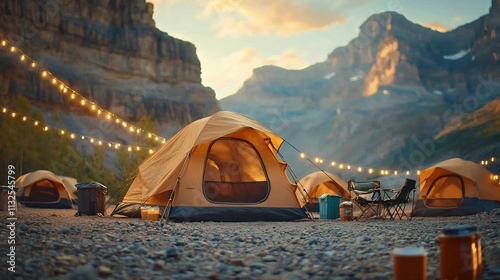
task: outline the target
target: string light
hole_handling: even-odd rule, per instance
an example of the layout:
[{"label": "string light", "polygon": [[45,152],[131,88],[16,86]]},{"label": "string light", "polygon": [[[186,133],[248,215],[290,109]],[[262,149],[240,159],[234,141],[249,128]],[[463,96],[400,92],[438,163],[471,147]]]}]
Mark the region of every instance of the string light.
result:
[{"label": "string light", "polygon": [[[33,126],[38,126],[39,124],[43,124],[42,131],[47,133],[51,127],[54,131],[58,131],[58,134],[62,136],[69,135],[69,139],[75,139],[77,135],[76,133],[68,131],[64,129],[55,127],[41,123],[40,121],[36,120],[7,108],[3,107],[2,110],[3,113],[9,113],[9,116],[14,117],[19,116],[21,121],[25,122],[29,120],[35,125]],[[89,143],[96,143],[101,146],[106,143],[110,147],[114,146],[117,150],[122,145],[114,142],[105,141],[101,139],[95,139],[84,135],[80,135],[82,140],[89,139]],[[129,148],[137,151],[141,151],[143,147],[139,146],[135,146],[129,145],[131,146],[124,146]],[[155,150],[149,147],[147,149],[151,155]]]},{"label": "string light", "polygon": [[[21,50],[9,42],[4,36],[0,34],[0,38],[2,38],[2,46],[9,46],[12,53],[19,52],[20,54],[20,61],[28,61],[28,63],[31,63],[31,67],[34,68],[41,65],[38,63]],[[72,90],[71,99],[75,99],[76,95],[81,98],[80,104],[84,107],[87,102],[93,104],[92,111],[95,111],[97,108],[97,114],[98,116],[105,112],[108,119],[110,119],[115,116],[114,114],[105,110],[89,100],[88,100],[76,91]],[[57,85],[59,87],[61,94],[66,93],[69,87],[55,77],[51,72],[41,67],[40,71],[44,79],[50,77],[53,85]],[[131,132],[137,132],[138,134],[143,131],[147,132],[149,139],[151,133],[140,129],[127,123],[124,127],[128,127],[132,126],[134,130],[127,130]],[[154,135],[158,138],[157,142],[161,140],[165,144],[165,138]]]}]

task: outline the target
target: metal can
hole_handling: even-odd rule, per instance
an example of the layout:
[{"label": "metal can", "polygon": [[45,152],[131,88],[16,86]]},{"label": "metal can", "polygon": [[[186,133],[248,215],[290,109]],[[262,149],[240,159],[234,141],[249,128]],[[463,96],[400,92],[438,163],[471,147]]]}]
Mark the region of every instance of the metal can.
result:
[{"label": "metal can", "polygon": [[472,231],[472,226],[454,226],[452,227],[443,228],[442,233],[439,237],[440,247],[440,274],[442,280],[452,279],[456,280],[467,279],[478,279],[478,263],[477,232]]},{"label": "metal can", "polygon": [[353,205],[351,201],[346,201],[339,204],[340,216],[341,221],[349,221],[353,220]]}]

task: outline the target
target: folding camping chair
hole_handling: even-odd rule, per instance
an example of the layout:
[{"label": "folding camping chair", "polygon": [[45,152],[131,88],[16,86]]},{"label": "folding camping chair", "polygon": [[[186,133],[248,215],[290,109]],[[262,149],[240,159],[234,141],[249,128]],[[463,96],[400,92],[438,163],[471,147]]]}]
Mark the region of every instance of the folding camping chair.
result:
[{"label": "folding camping chair", "polygon": [[360,208],[361,214],[355,219],[358,220],[364,217],[370,217],[374,214],[379,217],[380,211],[380,200],[381,196],[380,189],[380,181],[357,181],[349,180],[348,183],[348,191],[354,195],[351,195],[352,201],[356,206]]},{"label": "folding camping chair", "polygon": [[[394,221],[397,216],[401,221],[405,217],[409,220],[411,220],[411,213],[409,217],[405,211],[405,207],[408,202],[410,202],[410,196],[413,192],[412,212],[414,207],[416,188],[416,181],[411,179],[406,179],[402,187],[395,189],[384,189],[384,198],[380,202],[390,219]],[[386,195],[389,199],[385,199]]]}]

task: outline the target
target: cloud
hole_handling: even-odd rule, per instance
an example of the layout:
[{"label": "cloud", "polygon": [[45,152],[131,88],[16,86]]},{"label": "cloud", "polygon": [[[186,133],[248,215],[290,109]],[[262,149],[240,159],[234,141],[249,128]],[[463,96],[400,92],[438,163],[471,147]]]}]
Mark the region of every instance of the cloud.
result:
[{"label": "cloud", "polygon": [[452,28],[445,26],[438,23],[425,23],[421,25],[423,26],[431,29],[442,33],[447,32]]},{"label": "cloud", "polygon": [[215,26],[219,36],[232,36],[266,34],[273,33],[278,35],[287,36],[308,31],[325,29],[334,24],[344,24],[346,21],[344,13],[348,10],[365,4],[371,0],[351,1],[309,0],[310,1],[296,0],[254,0],[250,1],[244,0],[210,0],[207,5],[203,13],[205,17],[214,16],[218,17]]},{"label": "cloud", "polygon": [[[280,54],[264,57],[258,53],[254,48],[244,48],[229,54],[216,63],[202,64],[203,84],[210,86],[215,90],[218,100],[234,93],[242,86],[242,82],[251,77],[254,69],[263,65],[274,65],[289,69],[300,69],[309,66],[307,62],[300,58],[294,49],[290,49]],[[199,54],[201,61],[206,61],[204,52],[200,52]]]}]

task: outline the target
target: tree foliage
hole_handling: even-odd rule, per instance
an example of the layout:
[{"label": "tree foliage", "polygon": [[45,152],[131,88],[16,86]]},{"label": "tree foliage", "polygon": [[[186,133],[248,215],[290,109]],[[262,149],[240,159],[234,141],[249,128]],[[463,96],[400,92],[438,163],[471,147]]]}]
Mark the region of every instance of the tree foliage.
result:
[{"label": "tree foliage", "polygon": [[[96,181],[108,187],[108,193],[111,195],[119,193],[123,194],[127,190],[135,171],[139,165],[149,154],[147,149],[135,150],[131,152],[124,150],[115,150],[93,145],[83,153],[81,149],[77,149],[77,141],[72,141],[67,137],[62,136],[60,130],[52,129],[44,131],[41,124],[35,126],[34,121],[28,120],[24,121],[18,116],[14,117],[9,113],[0,113],[0,130],[3,134],[0,138],[0,169],[5,171],[0,173],[0,184],[7,185],[7,165],[14,165],[16,169],[16,178],[26,173],[42,169],[51,171],[57,175],[67,176],[76,178],[80,182]],[[18,97],[9,103],[8,108],[45,124],[44,116],[30,106],[29,100],[23,97]],[[137,126],[155,133],[159,130],[156,122],[147,117],[143,117]],[[150,147],[156,147],[158,142],[153,139],[144,139],[134,135],[132,140],[133,146]],[[119,196],[114,196],[112,202],[117,202]],[[54,126],[59,126],[57,115]]]}]

